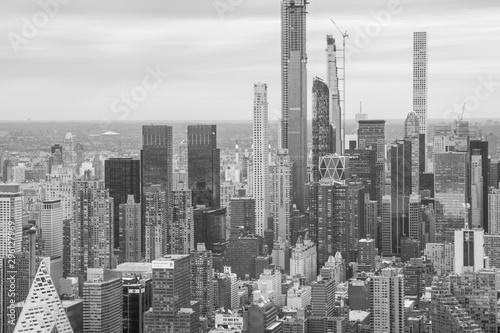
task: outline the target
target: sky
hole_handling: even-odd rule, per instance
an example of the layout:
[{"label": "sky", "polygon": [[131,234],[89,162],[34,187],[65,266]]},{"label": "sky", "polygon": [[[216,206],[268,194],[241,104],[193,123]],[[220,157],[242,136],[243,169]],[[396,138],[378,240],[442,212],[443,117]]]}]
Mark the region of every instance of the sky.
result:
[{"label": "sky", "polygon": [[[248,120],[252,118],[254,83],[263,82],[268,85],[270,121],[279,119],[281,113],[280,26],[280,0],[268,0],[1,0],[0,5],[0,120],[84,120],[117,121],[155,120],[159,121]],[[314,77],[326,78],[326,33],[334,34],[340,49],[342,38],[331,19],[344,31],[348,32],[346,66],[346,113],[349,120],[361,109],[372,119],[404,119],[412,107],[412,77],[413,31],[427,31],[429,47],[428,118],[450,121],[456,118],[466,102],[465,118],[500,118],[500,5],[497,0],[309,0],[307,21],[308,87],[310,92]],[[313,115],[309,96],[309,118]]]}]

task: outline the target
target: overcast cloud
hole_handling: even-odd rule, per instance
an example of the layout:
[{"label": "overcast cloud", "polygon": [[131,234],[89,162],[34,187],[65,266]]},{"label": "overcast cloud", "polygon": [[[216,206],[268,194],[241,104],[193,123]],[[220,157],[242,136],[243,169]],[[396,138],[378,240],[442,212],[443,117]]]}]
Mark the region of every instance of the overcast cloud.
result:
[{"label": "overcast cloud", "polygon": [[[39,2],[30,0],[1,0],[0,5],[0,105],[1,120],[82,120],[119,119],[120,115],[111,111],[113,102],[142,83],[150,68],[160,67],[168,76],[125,116],[123,120],[187,120],[252,119],[253,83],[264,82],[268,84],[270,103],[270,119],[278,119],[280,111],[280,0],[66,0],[57,14],[32,38],[15,52],[8,37],[11,32],[22,36],[23,18],[30,20],[41,10]],[[474,96],[480,77],[494,81],[490,96],[482,99],[474,113],[474,117],[498,117],[500,101],[500,5],[497,0],[400,0],[400,14],[392,14],[390,24],[382,26],[379,33],[359,52],[349,57],[347,86],[348,118],[353,118],[363,100],[363,109],[372,118],[404,118],[412,107],[412,39],[414,31],[427,31],[429,38],[429,118],[450,118],[449,110],[469,96]],[[388,9],[388,0],[310,0],[308,20],[308,60],[309,90],[314,76],[325,77],[325,34],[334,33],[340,47],[341,36],[331,22],[330,17],[351,34],[348,43],[355,45],[359,30],[376,21],[373,13]],[[237,4],[221,17],[213,4],[218,2]]]}]

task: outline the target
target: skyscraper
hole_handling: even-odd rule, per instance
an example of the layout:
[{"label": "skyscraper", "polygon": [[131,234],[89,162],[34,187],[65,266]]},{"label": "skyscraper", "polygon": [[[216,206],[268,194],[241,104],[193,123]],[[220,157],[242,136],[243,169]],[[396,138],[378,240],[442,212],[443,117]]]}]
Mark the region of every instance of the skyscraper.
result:
[{"label": "skyscraper", "polygon": [[[23,213],[23,197],[19,185],[11,184],[0,184],[0,259],[14,252],[21,252],[22,233],[23,223],[22,215]],[[15,235],[11,235],[13,231]]]},{"label": "skyscraper", "polygon": [[312,150],[313,154],[312,159],[312,167],[313,181],[318,182],[321,178],[319,170],[319,161],[322,156],[332,153],[331,140],[331,132],[332,132],[329,119],[329,111],[330,113],[329,101],[330,95],[328,87],[321,79],[315,78],[313,81],[313,115],[312,138]]},{"label": "skyscraper", "polygon": [[411,142],[406,140],[398,140],[391,145],[390,151],[391,173],[391,230],[390,234],[384,232],[383,236],[390,236],[391,240],[392,252],[391,254],[385,252],[384,255],[401,255],[401,239],[405,236],[409,236],[409,198],[412,192],[412,155]]},{"label": "skyscraper", "polygon": [[282,108],[281,131],[281,147],[289,150],[290,158],[293,165],[292,177],[293,181],[293,199],[299,210],[304,212],[304,193],[307,176],[307,65],[306,42],[306,17],[307,13],[306,6],[307,0],[282,0],[281,6],[282,16],[282,46]]},{"label": "skyscraper", "polygon": [[86,172],[85,178],[74,181],[74,195],[75,199],[74,212],[74,222],[71,226],[71,269],[72,273],[85,273],[88,268],[104,268],[111,269],[113,265],[114,237],[113,219],[114,209],[113,198],[110,197],[108,189],[105,189],[105,185],[103,181],[95,180],[90,180],[90,173]]},{"label": "skyscraper", "polygon": [[100,332],[121,333],[123,330],[123,319],[122,314],[123,310],[122,301],[123,303],[122,292],[122,278],[118,273],[100,268],[88,269],[87,281],[83,285],[83,296],[84,300],[83,313],[83,320],[84,332],[95,333]]},{"label": "skyscraper", "polygon": [[370,289],[370,306],[372,315],[371,332],[378,333],[403,333],[405,324],[404,301],[404,276],[400,274],[395,268],[386,268],[381,270],[380,275],[376,275],[372,277],[369,283]]},{"label": "skyscraper", "polygon": [[58,256],[63,257],[63,213],[60,199],[55,201],[47,201],[42,203],[41,210],[40,231],[43,242],[43,255],[49,257]]},{"label": "skyscraper", "polygon": [[336,48],[335,40],[332,35],[327,35],[327,47],[326,51],[327,55],[327,82],[329,90],[329,95],[331,96],[329,106],[330,111],[329,115],[330,121],[334,128],[335,136],[332,136],[332,146],[331,144],[332,153],[336,153],[342,155],[343,151],[342,149],[343,145],[342,140],[342,130],[342,119],[340,101],[340,96],[338,80],[338,74]]},{"label": "skyscraper", "polygon": [[[471,177],[471,206],[472,214],[476,213],[477,219],[472,216],[472,222],[473,226],[477,225],[477,227],[482,228],[487,232],[489,232],[489,218],[487,200],[489,188],[490,171],[489,152],[489,142],[481,140],[470,140],[469,145],[470,149]],[[478,220],[478,224],[474,222]]]},{"label": "skyscraper", "polygon": [[382,198],[384,194],[385,174],[384,170],[385,166],[385,120],[361,120],[357,123],[359,124],[358,133],[358,148],[362,150],[369,149],[375,150],[377,153],[377,158],[375,167],[376,179],[375,187],[376,195],[376,199],[379,204],[379,211],[381,211],[380,203],[382,202]]},{"label": "skyscraper", "polygon": [[217,210],[220,206],[220,149],[217,148],[217,132],[216,125],[188,125],[188,187],[192,192],[192,206],[203,205]]},{"label": "skyscraper", "polygon": [[54,284],[50,276],[49,271],[43,259],[40,264],[17,322],[13,332],[19,333],[30,332],[49,332],[72,333],[73,331]]},{"label": "skyscraper", "polygon": [[253,195],[255,199],[256,209],[256,218],[255,233],[260,236],[264,236],[264,230],[267,229],[267,224],[269,205],[269,161],[268,157],[269,151],[268,120],[267,85],[262,83],[254,84],[254,98],[253,121],[253,160],[254,184]]},{"label": "skyscraper", "polygon": [[172,127],[164,125],[145,125],[142,130],[143,138],[143,148],[141,151],[141,172],[142,186],[144,187],[159,184],[171,190],[172,182],[173,165],[172,158],[173,153],[172,146]]},{"label": "skyscraper", "polygon": [[464,205],[469,202],[469,192],[468,181],[469,177],[468,166],[468,154],[464,152],[449,152],[447,153],[436,153],[434,157],[434,176],[436,208],[436,227],[435,232],[436,238],[436,242],[448,241],[452,242],[454,237],[452,231],[463,228],[465,219]]},{"label": "skyscraper", "polygon": [[121,204],[127,203],[128,195],[133,195],[135,203],[141,203],[140,172],[140,161],[129,158],[113,158],[105,161],[105,187],[110,190],[110,195],[114,200],[114,247],[119,248],[119,208]]},{"label": "skyscraper", "polygon": [[272,214],[274,221],[274,236],[276,240],[280,235],[282,240],[291,240],[291,230],[290,226],[291,212],[291,188],[292,184],[291,173],[291,167],[290,158],[286,149],[278,149],[276,156],[275,164],[273,168],[272,177],[272,189],[273,196],[272,200],[273,206],[273,210]]},{"label": "skyscraper", "polygon": [[423,153],[419,154],[421,168],[419,172],[426,172],[427,161],[425,152],[426,148],[427,132],[427,80],[428,76],[427,63],[428,63],[427,56],[427,32],[414,32],[413,75],[413,111],[417,114],[419,122],[419,142],[420,148]]},{"label": "skyscraper", "polygon": [[[148,125],[143,127],[143,148],[141,151],[141,168],[142,200],[142,217],[141,234],[142,238],[141,243],[144,248],[146,242],[145,238],[147,234],[145,229],[146,217],[146,205],[145,188],[154,185],[159,185],[164,189],[160,190],[168,194],[172,188],[173,170],[173,131],[171,126],[161,125]],[[169,201],[169,197],[167,194],[164,203],[164,207],[158,207],[158,209],[168,213]],[[167,215],[164,217],[166,224]],[[144,254],[147,250],[143,248]],[[159,253],[160,256],[165,253]],[[157,259],[153,257],[151,260]]]},{"label": "skyscraper", "polygon": [[177,312],[182,308],[188,308],[190,304],[190,287],[191,283],[190,274],[190,255],[167,255],[152,262],[153,278],[153,296],[152,309],[145,313],[144,320],[144,332],[152,333],[169,332],[174,332],[174,322]]}]

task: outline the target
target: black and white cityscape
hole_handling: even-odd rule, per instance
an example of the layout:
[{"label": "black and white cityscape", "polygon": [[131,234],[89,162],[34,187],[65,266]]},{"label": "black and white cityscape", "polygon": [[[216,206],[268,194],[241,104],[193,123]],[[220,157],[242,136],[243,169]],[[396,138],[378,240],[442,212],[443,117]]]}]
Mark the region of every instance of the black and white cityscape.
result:
[{"label": "black and white cityscape", "polygon": [[349,2],[310,0],[192,0],[183,2],[122,0],[48,0],[30,1],[6,0],[0,6],[0,86],[0,333],[480,333],[498,333],[500,325],[500,24],[500,7],[495,1],[365,0]]}]

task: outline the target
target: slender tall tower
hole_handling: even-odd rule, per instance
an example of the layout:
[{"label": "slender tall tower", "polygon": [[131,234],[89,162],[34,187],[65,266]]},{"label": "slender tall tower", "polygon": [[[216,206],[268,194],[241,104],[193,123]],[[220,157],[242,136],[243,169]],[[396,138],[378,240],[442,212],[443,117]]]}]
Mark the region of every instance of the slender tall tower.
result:
[{"label": "slender tall tower", "polygon": [[268,211],[269,167],[268,154],[269,150],[268,143],[268,113],[267,90],[267,85],[262,83],[258,83],[254,85],[254,100],[253,123],[253,145],[254,157],[253,161],[254,165],[253,169],[254,175],[254,188],[253,192],[256,205],[256,222],[255,231],[257,235],[264,236],[264,231],[267,225]]},{"label": "slender tall tower", "polygon": [[329,90],[327,85],[320,78],[315,78],[313,81],[313,138],[312,146],[313,154],[313,167],[312,171],[313,175],[313,181],[318,182],[321,178],[319,170],[319,158],[331,153],[331,129],[329,119]]},{"label": "slender tall tower", "polygon": [[307,0],[282,0],[282,107],[281,140],[281,148],[288,149],[293,167],[292,175],[293,181],[293,194],[294,202],[300,211],[304,211],[305,186],[307,175],[307,66],[306,43],[306,6]]},{"label": "slender tall tower", "polygon": [[333,137],[332,147],[333,153],[337,153],[338,155],[342,155],[342,125],[340,101],[340,95],[338,83],[338,77],[337,60],[335,38],[331,35],[327,35],[327,47],[326,51],[327,55],[327,82],[330,94],[330,122],[335,129],[335,133]]},{"label": "slender tall tower", "polygon": [[[424,150],[426,146],[427,130],[427,79],[428,75],[427,66],[427,32],[414,32],[414,49],[413,72],[413,111],[418,115],[419,123],[420,144]],[[421,158],[425,159],[421,163],[421,168],[425,168],[422,172],[426,171],[426,162],[425,154],[421,154]]]}]

